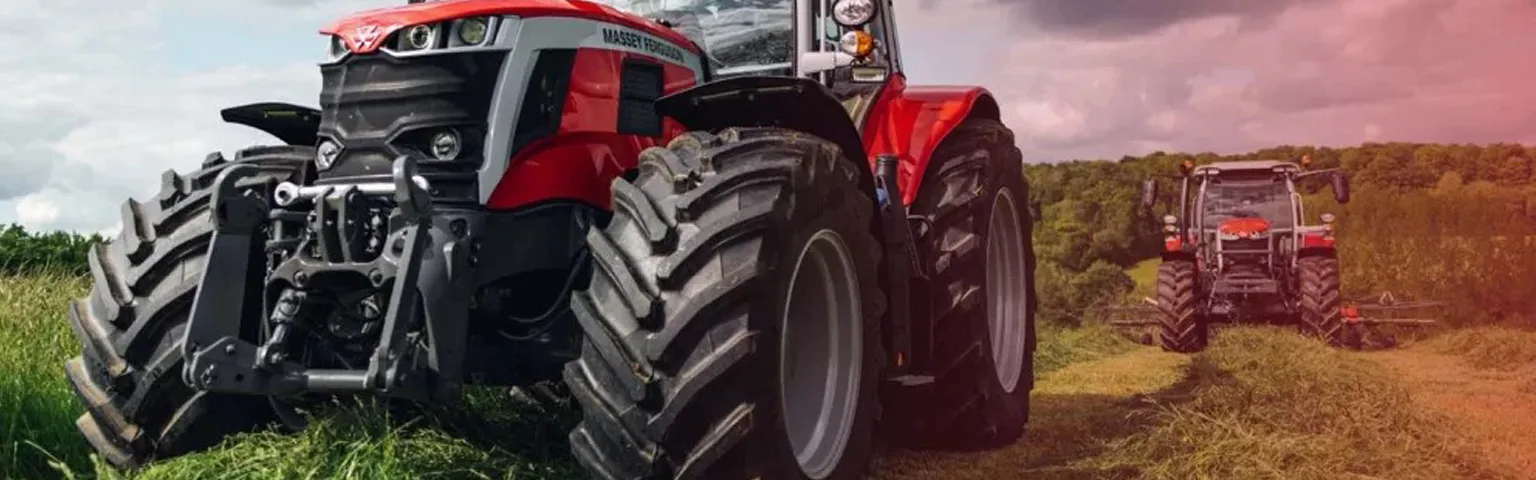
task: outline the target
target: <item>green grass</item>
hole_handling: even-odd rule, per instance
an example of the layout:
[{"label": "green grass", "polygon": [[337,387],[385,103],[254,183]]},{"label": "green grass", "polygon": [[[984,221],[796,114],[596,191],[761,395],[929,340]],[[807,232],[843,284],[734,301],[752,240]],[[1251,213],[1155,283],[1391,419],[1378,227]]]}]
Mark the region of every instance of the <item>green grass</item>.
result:
[{"label": "green grass", "polygon": [[1102,456],[1089,461],[1106,471],[1134,472],[1138,478],[1283,478],[1291,479],[1386,478],[1404,479],[1493,478],[1466,439],[1448,435],[1447,419],[1417,408],[1408,392],[1378,365],[1281,329],[1244,327],[1225,330],[1207,351],[1194,358],[1189,377],[1195,386],[1187,398],[1161,400],[1155,413],[1157,425],[1111,443]]},{"label": "green grass", "polygon": [[[413,421],[391,418],[367,406],[319,420],[303,433],[288,435],[265,431],[235,436],[216,449],[166,461],[126,476],[141,479],[222,478],[516,478],[580,478],[565,449],[565,434],[578,416],[575,411],[545,411],[515,408],[504,392],[486,390],[474,392],[461,409],[436,409]],[[11,307],[0,310],[0,414],[0,478],[51,478],[63,476],[97,476],[110,479],[123,476],[96,461],[73,425],[82,410],[62,375],[62,362],[80,351],[64,314],[64,303],[87,292],[89,280],[67,275],[0,276],[0,302]],[[1094,326],[1077,329],[1041,328],[1036,374],[1043,375],[1070,364],[1110,357],[1137,347],[1106,328]]]},{"label": "green grass", "polygon": [[1424,341],[1426,347],[1439,353],[1461,356],[1472,365],[1478,368],[1508,370],[1536,367],[1536,331],[1514,329],[1503,327],[1477,327],[1451,331]]},{"label": "green grass", "polygon": [[1152,258],[1140,262],[1125,270],[1127,274],[1134,281],[1136,286],[1133,292],[1134,298],[1139,298],[1143,296],[1154,297],[1156,293],[1157,269],[1161,262],[1161,258]]},{"label": "green grass", "polygon": [[[300,434],[289,435],[268,431],[234,436],[219,448],[155,465],[130,477],[140,479],[238,478],[243,479],[340,478],[351,479],[436,478],[577,479],[582,478],[566,451],[566,435],[576,419],[575,410],[543,411],[535,407],[515,408],[505,391],[485,389],[472,393],[462,409],[439,408],[416,420],[391,419],[383,409],[370,406],[356,407],[325,417]],[[98,466],[97,472],[111,477],[116,473]]]},{"label": "green grass", "polygon": [[[573,410],[546,411],[533,407],[518,407],[503,390],[474,390],[460,409],[437,408],[414,420],[392,419],[376,408],[363,406],[322,419],[301,434],[287,435],[264,431],[235,436],[216,449],[171,460],[125,476],[142,479],[179,479],[202,478],[247,479],[333,478],[337,479],[444,478],[581,479],[568,454],[565,436],[577,417]],[[65,317],[64,303],[87,292],[88,280],[64,275],[0,276],[0,336],[0,478],[40,479],[73,476],[124,477],[96,460],[73,426],[82,410],[63,376],[62,362],[80,351]]]},{"label": "green grass", "polygon": [[50,464],[66,465],[72,468],[88,468],[91,463],[86,445],[74,429],[74,420],[79,415],[80,407],[63,375],[62,362],[80,350],[64,316],[66,300],[84,292],[89,284],[79,277],[58,275],[0,276],[0,337],[0,478],[45,478],[58,475]]},{"label": "green grass", "polygon": [[1107,326],[1092,324],[1077,328],[1068,328],[1040,326],[1035,362],[1036,377],[1056,371],[1070,364],[1089,361],[1125,353],[1137,349],[1137,345]]},{"label": "green grass", "polygon": [[[1411,407],[1406,394],[1373,365],[1286,332],[1251,329],[1226,330],[1208,352],[1195,357],[1188,370],[1192,392],[1151,396],[1159,401],[1154,408],[1132,408],[1123,395],[1142,393],[1099,391],[1120,386],[1131,373],[1104,374],[1096,363],[1116,372],[1162,357],[1124,357],[1126,353],[1151,352],[1098,325],[1075,329],[1041,328],[1036,375],[1053,376],[1048,385],[1094,392],[1109,413],[1079,411],[1076,393],[1043,389],[1041,395],[1061,393],[1060,421],[1038,417],[1039,426],[1064,425],[1062,432],[1035,430],[1034,439],[1055,438],[1068,430],[1091,433],[1078,445],[1053,449],[1029,442],[1016,446],[1036,453],[1021,456],[1038,468],[1073,461],[1075,471],[1130,472],[1149,478],[1340,478],[1343,473],[1389,478],[1479,478],[1487,476],[1456,439],[1443,435],[1437,419]],[[212,450],[159,463],[149,469],[124,475],[100,465],[72,427],[81,409],[62,376],[61,363],[79,351],[64,315],[64,302],[87,291],[87,281],[70,275],[0,276],[0,327],[0,478],[54,478],[64,476],[152,479],[217,478],[250,479],[325,478],[492,478],[581,479],[566,450],[565,436],[577,413],[515,406],[502,391],[474,390],[461,408],[435,408],[415,420],[393,419],[370,406],[346,410],[318,421],[303,433],[288,435],[267,431],[238,435]],[[1462,332],[1436,340],[1444,347],[1510,361],[1532,358],[1509,345],[1533,343],[1500,330]],[[1145,409],[1152,417],[1126,424],[1124,415]],[[1157,386],[1170,384],[1172,379],[1158,377]],[[1044,402],[1040,414],[1052,412]]]}]

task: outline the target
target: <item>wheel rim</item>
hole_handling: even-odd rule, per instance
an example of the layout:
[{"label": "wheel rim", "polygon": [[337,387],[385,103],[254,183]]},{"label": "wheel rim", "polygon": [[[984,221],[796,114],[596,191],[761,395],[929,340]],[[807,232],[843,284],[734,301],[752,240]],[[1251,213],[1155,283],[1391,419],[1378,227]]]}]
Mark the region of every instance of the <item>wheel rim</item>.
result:
[{"label": "wheel rim", "polygon": [[849,251],[839,236],[830,230],[823,230],[812,236],[802,249],[792,272],[781,325],[783,336],[780,352],[779,392],[788,438],[802,473],[813,479],[826,479],[839,464],[851,435],[861,381],[862,335],[862,315],[857,274]]},{"label": "wheel rim", "polygon": [[1025,354],[1027,339],[1024,320],[1027,314],[1027,290],[1029,280],[1026,276],[1025,254],[1022,233],[1011,192],[1003,187],[994,198],[988,230],[986,268],[988,325],[995,372],[1004,390],[1011,393],[1016,389],[1023,372],[1023,358]]}]

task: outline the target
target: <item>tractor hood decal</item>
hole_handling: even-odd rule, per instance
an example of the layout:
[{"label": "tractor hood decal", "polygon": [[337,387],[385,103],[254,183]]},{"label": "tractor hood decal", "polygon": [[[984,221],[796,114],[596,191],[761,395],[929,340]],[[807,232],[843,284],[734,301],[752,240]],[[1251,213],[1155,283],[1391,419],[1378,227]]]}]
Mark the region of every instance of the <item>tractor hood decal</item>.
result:
[{"label": "tractor hood decal", "polygon": [[556,17],[572,17],[607,22],[637,29],[673,42],[695,54],[701,53],[697,46],[681,33],[646,19],[603,5],[580,0],[450,0],[419,3],[361,12],[334,22],[321,29],[320,33],[340,37],[350,52],[363,54],[376,51],[390,35],[399,30],[411,26],[481,16]]},{"label": "tractor hood decal", "polygon": [[1271,226],[1270,222],[1262,218],[1254,217],[1241,217],[1227,220],[1220,225],[1218,230],[1220,234],[1244,237],[1252,236],[1266,232]]}]

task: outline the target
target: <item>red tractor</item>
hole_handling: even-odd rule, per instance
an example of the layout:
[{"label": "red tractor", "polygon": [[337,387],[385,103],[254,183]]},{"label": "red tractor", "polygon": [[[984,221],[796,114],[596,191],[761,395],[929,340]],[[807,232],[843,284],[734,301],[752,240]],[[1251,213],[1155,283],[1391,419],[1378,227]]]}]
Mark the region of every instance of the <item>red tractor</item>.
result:
[{"label": "red tractor", "polygon": [[[1157,279],[1157,340],[1165,351],[1194,352],[1206,347],[1212,323],[1243,323],[1266,322],[1298,325],[1302,331],[1341,345],[1349,334],[1341,311],[1339,273],[1333,214],[1320,214],[1321,224],[1307,225],[1297,182],[1316,175],[1329,174],[1335,199],[1340,205],[1349,202],[1348,178],[1336,170],[1306,170],[1292,162],[1263,160],[1222,162],[1196,167],[1190,162],[1183,163],[1177,215],[1164,216],[1165,245]],[[1155,179],[1144,182],[1141,203],[1149,211],[1159,197]]]},{"label": "red tractor", "polygon": [[993,96],[982,88],[907,86],[890,0],[699,0],[661,11],[651,1],[459,0],[418,3],[356,14],[322,29],[329,41],[318,110],[288,104],[255,104],[223,110],[224,119],[266,131],[288,144],[210,155],[193,174],[166,173],[156,198],[125,201],[120,236],[91,252],[92,293],[70,305],[69,316],[84,351],[64,367],[87,411],[77,425],[96,450],[115,466],[131,467],[209,447],[228,434],[275,422],[303,429],[302,412],[323,401],[356,396],[453,403],[466,385],[501,385],[570,393],[585,415],[569,437],[574,457],[596,478],[852,478],[864,472],[878,428],[905,433],[899,438],[990,444],[1014,441],[1026,428],[1035,341],[1032,230],[1019,150]]}]

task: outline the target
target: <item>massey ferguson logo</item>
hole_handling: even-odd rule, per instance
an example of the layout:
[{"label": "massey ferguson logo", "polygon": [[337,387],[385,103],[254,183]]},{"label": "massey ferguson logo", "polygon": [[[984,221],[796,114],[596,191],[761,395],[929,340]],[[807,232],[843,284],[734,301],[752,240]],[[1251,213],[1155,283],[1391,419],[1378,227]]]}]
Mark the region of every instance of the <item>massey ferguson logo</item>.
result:
[{"label": "massey ferguson logo", "polygon": [[374,25],[365,25],[357,28],[351,38],[352,42],[357,49],[368,49],[379,39],[379,27]]}]

